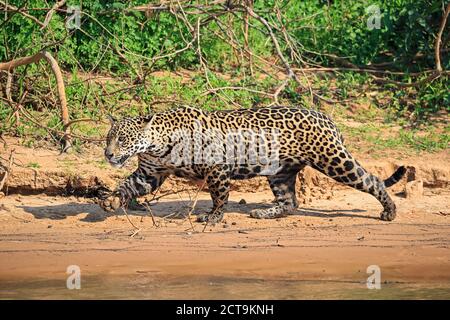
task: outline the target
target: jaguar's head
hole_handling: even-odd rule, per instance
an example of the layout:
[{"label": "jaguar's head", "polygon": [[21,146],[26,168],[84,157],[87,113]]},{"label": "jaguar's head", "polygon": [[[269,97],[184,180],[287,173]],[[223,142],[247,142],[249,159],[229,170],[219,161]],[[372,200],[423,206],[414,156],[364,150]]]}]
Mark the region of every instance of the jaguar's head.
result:
[{"label": "jaguar's head", "polygon": [[150,117],[125,118],[121,120],[117,120],[110,116],[108,117],[111,123],[111,127],[108,133],[106,140],[105,157],[110,164],[115,167],[122,167],[126,162],[129,159],[133,156],[139,153],[146,152],[151,146],[145,130],[151,119]]}]

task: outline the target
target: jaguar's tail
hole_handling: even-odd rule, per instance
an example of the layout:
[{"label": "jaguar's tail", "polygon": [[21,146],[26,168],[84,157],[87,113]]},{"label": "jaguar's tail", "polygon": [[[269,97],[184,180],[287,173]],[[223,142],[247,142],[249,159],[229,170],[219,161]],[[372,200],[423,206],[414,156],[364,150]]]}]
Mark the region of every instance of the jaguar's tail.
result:
[{"label": "jaguar's tail", "polygon": [[400,166],[390,177],[385,180],[384,181],[384,185],[387,189],[388,188],[397,183],[403,177],[406,172],[406,168],[404,166]]}]

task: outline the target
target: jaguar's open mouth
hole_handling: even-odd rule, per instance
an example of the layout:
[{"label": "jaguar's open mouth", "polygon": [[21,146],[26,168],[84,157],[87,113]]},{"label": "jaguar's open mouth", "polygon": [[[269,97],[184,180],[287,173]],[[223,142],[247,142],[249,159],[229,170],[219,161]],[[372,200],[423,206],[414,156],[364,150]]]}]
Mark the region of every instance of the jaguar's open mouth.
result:
[{"label": "jaguar's open mouth", "polygon": [[107,160],[112,166],[116,168],[120,168],[123,167],[129,158],[129,156],[125,155],[117,158],[114,157]]}]

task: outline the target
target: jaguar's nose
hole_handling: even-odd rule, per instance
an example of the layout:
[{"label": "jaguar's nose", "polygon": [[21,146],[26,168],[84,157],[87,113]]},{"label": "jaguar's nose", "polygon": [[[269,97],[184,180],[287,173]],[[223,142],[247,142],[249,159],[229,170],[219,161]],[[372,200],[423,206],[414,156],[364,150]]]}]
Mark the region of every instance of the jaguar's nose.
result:
[{"label": "jaguar's nose", "polygon": [[105,156],[107,159],[111,159],[113,157],[113,153],[108,150],[105,150]]}]

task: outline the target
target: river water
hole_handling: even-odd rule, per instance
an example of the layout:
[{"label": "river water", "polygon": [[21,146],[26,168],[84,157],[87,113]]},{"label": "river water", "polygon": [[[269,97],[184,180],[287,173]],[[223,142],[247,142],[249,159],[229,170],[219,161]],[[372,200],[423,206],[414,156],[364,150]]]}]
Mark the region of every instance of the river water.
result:
[{"label": "river water", "polygon": [[450,299],[450,283],[381,283],[381,288],[369,290],[365,283],[346,281],[324,281],[272,280],[229,278],[213,278],[195,277],[167,279],[151,277],[146,274],[137,274],[132,276],[93,276],[83,277],[80,289],[67,289],[66,280],[45,279],[21,281],[0,281],[0,299]]}]

